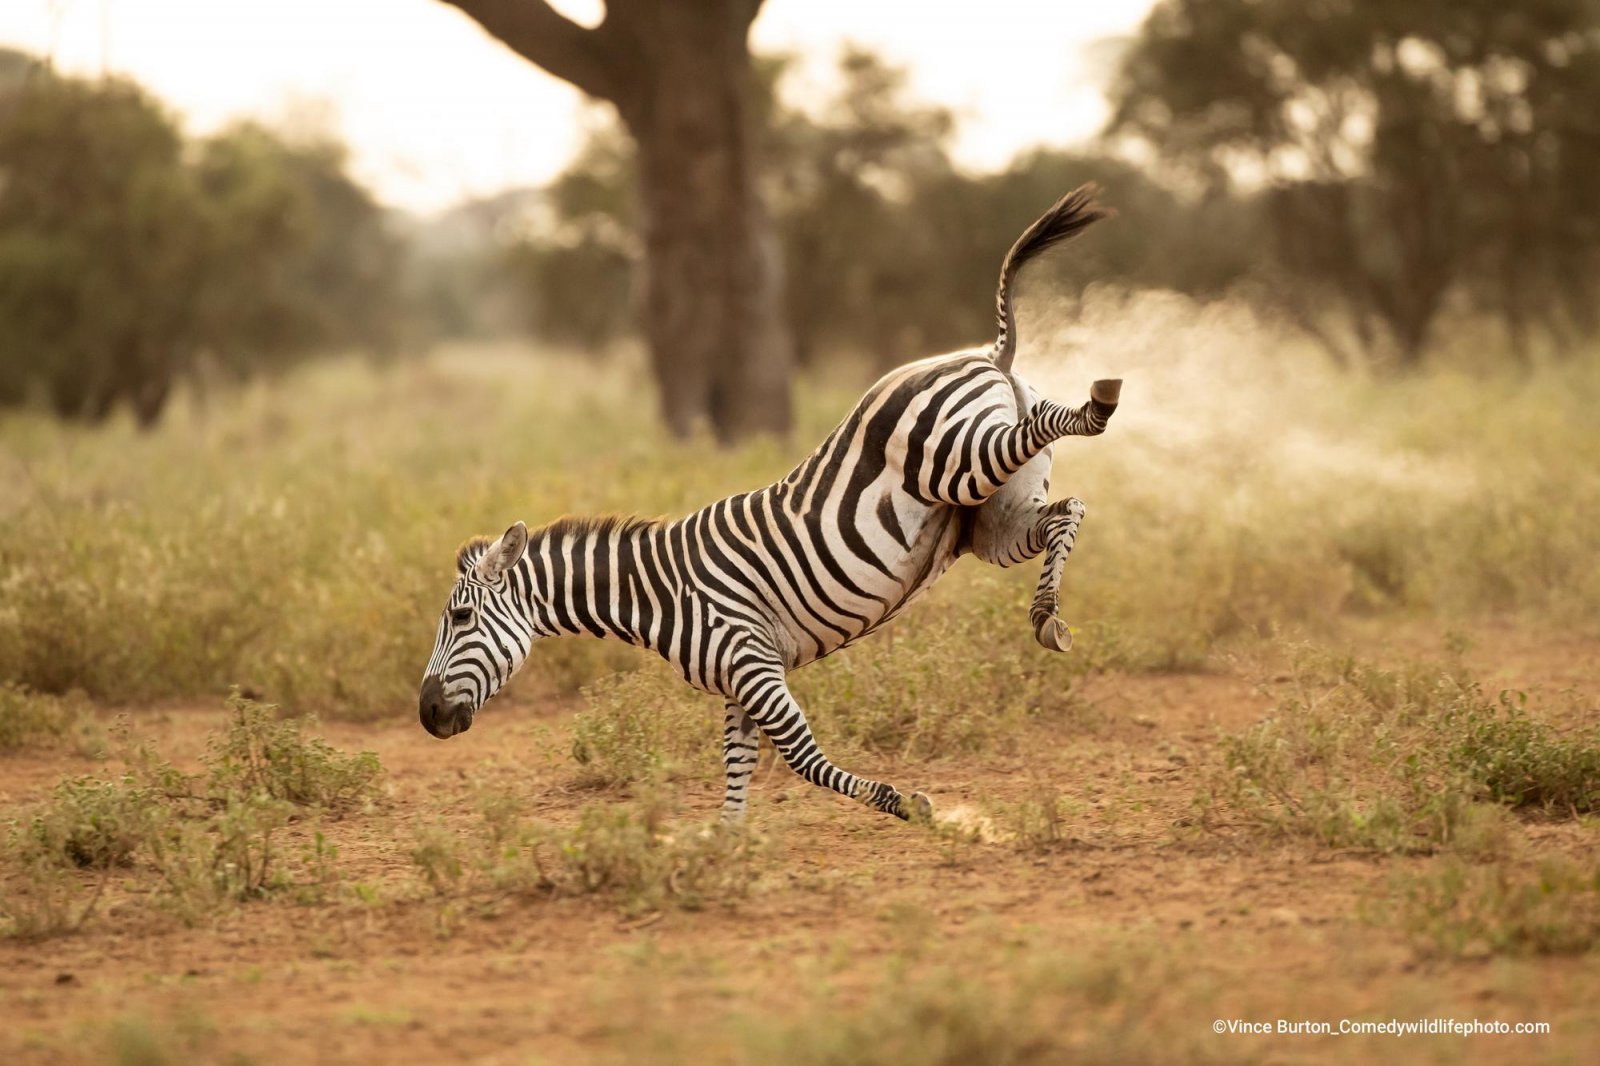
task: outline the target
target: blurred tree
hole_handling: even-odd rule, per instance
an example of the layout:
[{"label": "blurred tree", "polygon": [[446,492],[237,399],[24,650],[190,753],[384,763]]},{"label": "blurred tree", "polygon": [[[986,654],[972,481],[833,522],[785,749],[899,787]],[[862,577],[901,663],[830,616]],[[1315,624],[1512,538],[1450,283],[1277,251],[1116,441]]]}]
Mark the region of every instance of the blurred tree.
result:
[{"label": "blurred tree", "polygon": [[1592,105],[1600,93],[1600,1],[1544,0],[1508,5],[1479,0],[1350,0],[1310,4],[1281,0],[1162,0],[1125,56],[1114,89],[1112,132],[1142,138],[1213,186],[1261,181],[1277,257],[1294,281],[1284,292],[1300,321],[1342,352],[1319,309],[1337,300],[1364,350],[1388,349],[1403,366],[1417,363],[1446,299],[1457,292],[1505,314],[1520,342],[1534,317],[1593,330],[1600,212],[1592,181],[1600,162]]},{"label": "blurred tree", "polygon": [[1250,250],[1260,223],[1251,204],[1220,192],[1195,200],[1178,196],[1130,163],[1089,152],[1042,149],[1020,155],[1002,172],[972,177],[950,169],[918,183],[904,211],[904,243],[894,256],[914,266],[915,307],[907,310],[906,323],[918,323],[917,349],[927,351],[975,341],[988,324],[997,264],[1018,233],[1061,192],[1088,181],[1098,182],[1120,215],[1115,224],[1096,228],[1090,237],[1074,244],[1068,253],[1049,257],[1023,278],[1021,314],[1027,315],[1027,291],[1049,292],[1056,298],[1075,298],[1093,283],[1176,290],[1200,297],[1218,296],[1248,277],[1255,264]]},{"label": "blurred tree", "polygon": [[382,209],[346,174],[343,146],[321,139],[294,144],[261,125],[244,122],[200,143],[192,169],[211,225],[211,273],[200,293],[204,343],[224,369],[242,375],[278,365],[311,351],[360,346],[381,355],[395,348],[404,314],[400,298],[401,243],[388,230]]},{"label": "blurred tree", "polygon": [[781,269],[778,249],[756,185],[754,91],[748,32],[762,0],[607,0],[603,23],[588,30],[560,15],[542,0],[448,0],[519,54],[591,95],[614,104],[636,147],[646,266],[646,329],[666,422],[675,433],[684,434],[705,417],[721,439],[730,440],[761,430],[784,431],[789,426],[791,350],[781,313]]},{"label": "blurred tree", "polygon": [[544,194],[536,189],[513,189],[462,203],[427,218],[402,213],[394,219],[405,254],[403,288],[415,314],[411,340],[476,339],[506,335],[532,325],[541,330],[544,323],[529,311],[530,287],[516,270],[526,249],[520,235],[531,231],[524,221],[538,209]]},{"label": "blurred tree", "polygon": [[788,65],[780,61],[770,65],[769,183],[786,255],[787,309],[800,360],[810,362],[821,344],[866,346],[881,364],[893,363],[919,347],[922,337],[907,327],[924,307],[919,280],[930,264],[911,260],[906,238],[926,227],[905,212],[920,186],[951,174],[946,145],[955,121],[946,109],[921,105],[906,97],[906,74],[859,47],[846,46],[837,60],[840,88],[815,116],[778,106],[776,89]]},{"label": "blurred tree", "polygon": [[592,126],[583,146],[568,167],[543,192],[538,225],[526,225],[505,251],[505,265],[529,297],[528,324],[542,338],[598,350],[635,330],[638,304],[633,279],[643,260],[635,193],[636,173],[633,148],[625,133],[609,120]]},{"label": "blurred tree", "polygon": [[[999,260],[1019,232],[1064,190],[1088,180],[1100,180],[1127,218],[1040,267],[1044,274],[1026,283],[1076,293],[1095,280],[1174,288],[1200,296],[1217,295],[1249,273],[1260,226],[1257,207],[1218,192],[1199,204],[1179,198],[1128,163],[1090,154],[1040,151],[1023,156],[997,175],[972,176],[956,169],[945,151],[953,117],[908,97],[904,72],[857,48],[846,47],[837,61],[838,90],[813,113],[782,105],[780,89],[792,63],[784,56],[758,59],[759,112],[766,116],[762,182],[783,242],[789,323],[800,362],[809,363],[825,352],[845,352],[881,367],[982,339],[992,317],[992,292]],[[616,128],[602,124],[592,128],[587,144],[541,200],[544,213],[507,256],[520,286],[531,295],[533,327],[544,337],[598,347],[612,340],[630,321],[618,312],[639,247],[633,203],[631,146]]]},{"label": "blurred tree", "polygon": [[0,46],[0,93],[9,93],[19,87],[24,81],[38,72],[42,72],[46,69],[42,63],[30,54],[16,49]]},{"label": "blurred tree", "polygon": [[57,76],[42,68],[0,95],[0,401],[16,403],[41,390],[61,417],[99,420],[126,402],[142,426],[157,421],[176,382],[214,364],[235,375],[256,372],[311,351],[352,344],[381,348],[394,341],[400,258],[378,206],[344,174],[342,152],[328,144],[290,145],[258,126],[239,126],[188,150],[172,120],[136,86],[119,80],[89,81]]},{"label": "blurred tree", "polygon": [[0,256],[0,373],[13,400],[22,397],[30,380],[40,383],[61,416],[101,420],[120,400],[129,402],[142,425],[158,418],[173,383],[191,361],[197,341],[191,297],[204,274],[208,227],[188,171],[182,166],[180,133],[158,106],[133,85],[119,81],[97,83],[35,75],[0,102]]}]

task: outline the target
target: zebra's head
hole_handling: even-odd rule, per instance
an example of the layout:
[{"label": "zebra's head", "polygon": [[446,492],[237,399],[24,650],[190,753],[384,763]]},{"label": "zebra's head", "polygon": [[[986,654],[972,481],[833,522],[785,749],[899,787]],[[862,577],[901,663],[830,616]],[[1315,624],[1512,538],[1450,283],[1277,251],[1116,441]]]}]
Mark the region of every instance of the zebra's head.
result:
[{"label": "zebra's head", "polygon": [[438,624],[436,640],[420,689],[419,712],[422,725],[431,735],[443,739],[468,730],[478,709],[502,688],[523,664],[536,636],[528,603],[529,590],[519,582],[516,566],[528,546],[528,529],[519,520],[498,539],[475,538],[462,546],[457,553],[458,580]]}]

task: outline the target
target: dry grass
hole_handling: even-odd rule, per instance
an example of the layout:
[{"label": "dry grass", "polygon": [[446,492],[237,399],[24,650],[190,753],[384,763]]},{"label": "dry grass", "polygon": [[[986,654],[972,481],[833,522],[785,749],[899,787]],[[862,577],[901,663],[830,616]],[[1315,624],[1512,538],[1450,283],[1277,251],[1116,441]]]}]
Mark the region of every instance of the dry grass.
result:
[{"label": "dry grass", "polygon": [[[1063,598],[1078,647],[1054,657],[1034,647],[1025,614],[1037,570],[960,565],[886,633],[793,678],[822,743],[840,763],[928,789],[973,819],[924,834],[773,773],[762,778],[746,834],[701,827],[718,802],[720,706],[614,642],[557,640],[535,650],[518,695],[582,694],[578,715],[514,710],[524,729],[485,747],[490,721],[449,747],[413,749],[415,685],[463,537],[571,512],[677,513],[781,475],[854,399],[855,386],[803,387],[798,439],[729,453],[661,439],[627,397],[630,371],[500,353],[453,353],[386,371],[331,363],[188,410],[149,437],[118,424],[91,432],[9,415],[0,430],[0,745],[20,767],[90,749],[100,708],[174,698],[213,700],[240,684],[296,712],[410,723],[369,727],[403,763],[380,795],[375,758],[343,753],[262,707],[239,701],[195,768],[164,745],[119,748],[101,773],[28,783],[0,857],[0,932],[46,937],[119,1000],[79,1033],[57,1005],[28,1000],[45,1029],[131,1061],[189,1061],[252,1046],[307,1048],[329,1030],[387,1050],[516,1030],[506,1048],[666,1062],[1230,1061],[1365,1054],[1382,1048],[1213,1040],[1213,1016],[1303,1009],[1339,991],[1346,1010],[1383,984],[1382,1011],[1469,997],[1475,958],[1497,955],[1509,997],[1596,943],[1591,835],[1600,747],[1589,706],[1499,695],[1454,661],[1394,665],[1308,653],[1276,686],[1271,716],[1185,705],[1179,671],[1229,669],[1229,653],[1270,658],[1286,634],[1322,646],[1343,627],[1437,629],[1520,615],[1590,633],[1600,600],[1591,529],[1600,528],[1600,445],[1589,427],[1600,375],[1576,363],[1512,381],[1433,377],[1390,383],[1336,379],[1277,350],[1257,324],[1154,302],[1114,320],[1092,306],[1059,362],[1025,351],[1018,366],[1049,395],[1070,398],[1106,369],[1129,379],[1112,433],[1059,448],[1055,487],[1090,504]],[[240,1034],[168,1017],[156,967],[115,953],[148,933],[209,958],[207,1002],[243,1004],[264,1029]],[[232,960],[259,937],[285,973],[326,972],[310,992],[269,973],[274,1015]],[[494,990],[475,1023],[430,1013],[442,987]],[[634,955],[648,989],[635,1018],[621,973]],[[527,1010],[530,962],[555,1005],[537,1019]],[[1151,745],[1181,747],[1187,760],[1141,770]],[[323,990],[354,990],[358,1005],[328,1015]],[[1580,1020],[1586,993],[1575,984],[1558,1003]],[[873,915],[922,907],[905,929]]]},{"label": "dry grass", "polygon": [[[1600,375],[1578,363],[1519,381],[1428,378],[1382,385],[1329,377],[1284,355],[1261,325],[1153,305],[1096,318],[1056,346],[1088,354],[1022,359],[1023,372],[1053,396],[1077,396],[1102,352],[1119,351],[1129,383],[1111,434],[1058,448],[1057,490],[1085,497],[1090,513],[1065,586],[1065,616],[1081,630],[1076,651],[1042,665],[1029,642],[1025,608],[1036,571],[993,572],[967,561],[883,637],[796,679],[815,702],[869,707],[872,721],[831,723],[862,749],[913,754],[984,741],[989,721],[1070,706],[1073,678],[1088,669],[1192,669],[1220,647],[1348,613],[1431,612],[1450,617],[1529,610],[1582,623],[1600,604],[1591,533],[1600,520],[1600,444],[1586,427],[1600,395]],[[727,453],[665,440],[641,418],[622,367],[600,375],[559,360],[457,352],[382,372],[353,364],[327,364],[187,410],[150,436],[118,424],[93,432],[10,414],[0,426],[0,580],[0,674],[47,696],[80,689],[99,702],[220,695],[237,683],[292,708],[358,718],[407,712],[451,574],[452,548],[468,535],[578,512],[678,513],[781,476],[854,400],[855,387],[803,388],[797,438]],[[632,648],[564,639],[538,648],[527,671],[532,688],[572,692],[638,660]]]},{"label": "dry grass", "polygon": [[0,755],[32,749],[67,747],[89,756],[103,753],[105,746],[105,737],[89,712],[89,706],[81,693],[73,692],[63,697],[33,692],[23,685],[8,681],[0,684]]},{"label": "dry grass", "polygon": [[1425,953],[1464,958],[1498,955],[1582,955],[1600,946],[1600,865],[1551,857],[1531,871],[1504,863],[1473,865],[1450,859],[1425,872],[1394,876],[1390,891],[1391,904],[1377,908],[1377,918],[1400,926]]}]

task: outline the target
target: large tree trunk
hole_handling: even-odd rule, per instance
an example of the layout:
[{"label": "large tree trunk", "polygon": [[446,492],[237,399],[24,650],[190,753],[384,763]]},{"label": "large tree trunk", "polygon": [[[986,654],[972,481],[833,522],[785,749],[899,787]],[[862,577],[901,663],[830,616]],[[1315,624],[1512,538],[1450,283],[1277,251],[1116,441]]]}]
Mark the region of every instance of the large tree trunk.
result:
[{"label": "large tree trunk", "polygon": [[704,416],[720,439],[730,441],[760,431],[785,431],[789,428],[792,352],[782,315],[780,258],[775,233],[756,190],[745,3],[704,1],[650,5],[640,16],[654,45],[639,91],[619,102],[619,110],[637,143],[646,240],[646,328],[666,422],[675,434],[685,434]]},{"label": "large tree trunk", "polygon": [[789,427],[792,353],[782,311],[780,258],[774,231],[756,188],[749,29],[762,0],[607,0],[605,21],[592,30],[575,25],[540,0],[445,0],[463,10],[520,54],[617,108],[638,146],[647,253],[646,329],[667,425],[680,436],[705,419],[720,439],[728,442],[758,431],[784,431]]}]

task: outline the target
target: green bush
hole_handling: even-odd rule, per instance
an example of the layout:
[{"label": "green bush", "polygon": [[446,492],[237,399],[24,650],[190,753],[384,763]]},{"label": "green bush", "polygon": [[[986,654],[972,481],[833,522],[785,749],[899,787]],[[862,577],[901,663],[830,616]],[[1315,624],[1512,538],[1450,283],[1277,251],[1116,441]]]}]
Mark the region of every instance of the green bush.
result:
[{"label": "green bush", "polygon": [[1450,860],[1434,871],[1393,877],[1390,894],[1398,903],[1378,910],[1380,917],[1397,921],[1425,951],[1448,956],[1468,956],[1480,953],[1531,955],[1570,955],[1588,953],[1600,944],[1600,867],[1557,859],[1544,862],[1531,877],[1500,863],[1476,866]]},{"label": "green bush", "polygon": [[54,789],[50,801],[30,820],[23,847],[57,865],[96,868],[130,865],[136,853],[145,847],[160,825],[163,798],[128,775],[118,779],[73,778],[62,782]]},{"label": "green bush", "polygon": [[1279,834],[1310,838],[1328,846],[1374,848],[1387,851],[1428,851],[1444,847],[1467,854],[1494,853],[1504,842],[1504,809],[1533,806],[1568,815],[1590,811],[1600,793],[1600,736],[1565,737],[1527,715],[1520,698],[1505,693],[1493,700],[1457,665],[1412,664],[1393,671],[1348,659],[1308,656],[1298,662],[1289,692],[1272,716],[1246,730],[1221,738],[1221,763],[1198,800],[1203,820],[1242,819],[1245,824]]},{"label": "green bush", "polygon": [[1510,807],[1535,806],[1573,814],[1600,811],[1600,730],[1590,729],[1581,735],[1563,736],[1547,724],[1528,717],[1523,694],[1501,693],[1497,701],[1478,701],[1442,726],[1452,739],[1447,753],[1451,765],[1479,784],[1492,800]]}]

